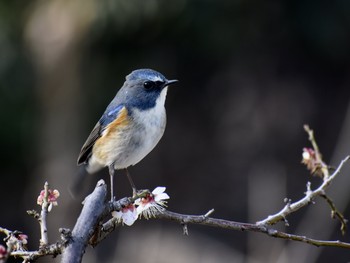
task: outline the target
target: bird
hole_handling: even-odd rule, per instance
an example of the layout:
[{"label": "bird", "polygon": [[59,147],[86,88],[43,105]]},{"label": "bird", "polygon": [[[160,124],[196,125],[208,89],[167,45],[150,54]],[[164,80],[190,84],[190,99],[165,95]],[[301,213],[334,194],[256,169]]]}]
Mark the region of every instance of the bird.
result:
[{"label": "bird", "polygon": [[128,171],[128,167],[132,166],[138,163],[153,150],[163,136],[166,125],[166,117],[165,102],[168,89],[168,86],[178,82],[176,79],[170,80],[160,73],[151,69],[136,69],[126,76],[124,83],[108,106],[83,145],[79,154],[77,162],[77,166],[83,166],[85,171],[90,174],[96,173],[107,166],[110,175],[111,201],[114,197],[113,183],[115,171],[125,169],[133,191],[134,196],[137,192],[136,188]]}]

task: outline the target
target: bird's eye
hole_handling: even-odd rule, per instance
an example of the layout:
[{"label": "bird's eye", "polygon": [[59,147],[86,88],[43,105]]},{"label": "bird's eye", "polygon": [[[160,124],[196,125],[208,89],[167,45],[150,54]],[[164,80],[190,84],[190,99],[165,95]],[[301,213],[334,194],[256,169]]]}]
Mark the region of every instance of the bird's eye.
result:
[{"label": "bird's eye", "polygon": [[143,82],[145,83],[143,84],[145,89],[150,89],[154,87],[155,83],[151,81],[145,81],[147,82]]}]

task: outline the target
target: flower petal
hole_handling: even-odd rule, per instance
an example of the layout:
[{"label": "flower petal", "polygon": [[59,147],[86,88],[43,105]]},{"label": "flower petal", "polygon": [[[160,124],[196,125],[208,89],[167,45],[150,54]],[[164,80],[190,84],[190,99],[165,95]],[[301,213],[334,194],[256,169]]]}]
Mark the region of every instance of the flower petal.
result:
[{"label": "flower petal", "polygon": [[165,200],[170,199],[169,195],[166,193],[160,193],[162,194],[155,195],[154,199],[155,199],[156,202],[158,202],[162,200]]},{"label": "flower petal", "polygon": [[155,188],[152,192],[153,195],[157,195],[163,193],[166,189],[166,187],[161,187],[159,186]]},{"label": "flower petal", "polygon": [[117,219],[117,221],[127,225],[130,226],[137,220],[138,216],[137,210],[134,204],[132,204],[128,206],[121,209],[123,210],[119,211],[114,211],[112,212],[112,216]]},{"label": "flower petal", "polygon": [[128,210],[125,214],[124,212],[122,217],[123,223],[124,223],[129,226],[130,226],[137,220],[138,214],[137,216],[137,212],[135,209],[134,211]]}]

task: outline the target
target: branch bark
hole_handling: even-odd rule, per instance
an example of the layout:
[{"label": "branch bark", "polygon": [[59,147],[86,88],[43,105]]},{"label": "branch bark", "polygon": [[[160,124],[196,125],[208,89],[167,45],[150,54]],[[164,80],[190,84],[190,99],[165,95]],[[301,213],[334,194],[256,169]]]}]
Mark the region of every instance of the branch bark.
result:
[{"label": "branch bark", "polygon": [[81,262],[85,249],[88,244],[89,240],[93,234],[94,230],[101,219],[106,205],[107,187],[104,181],[100,180],[94,190],[90,195],[85,198],[84,203],[83,201],[84,206],[80,215],[76,223],[72,232],[71,240],[69,241],[68,246],[64,249],[62,258],[61,263],[77,263]]},{"label": "branch bark", "polygon": [[241,231],[245,231],[256,232],[262,233],[272,237],[295,241],[303,242],[309,244],[319,247],[321,246],[336,247],[350,249],[350,243],[342,242],[338,240],[334,241],[323,240],[319,240],[302,236],[287,233],[270,228],[264,225],[255,224],[243,223],[220,219],[208,217],[204,215],[187,215],[176,213],[166,210],[156,216],[157,219],[165,219],[175,221],[187,226],[187,224],[197,224],[221,228]]},{"label": "branch bark", "polygon": [[49,204],[48,200],[49,192],[49,187],[48,182],[45,182],[44,187],[44,196],[43,203],[40,216],[38,220],[40,225],[41,238],[40,241],[40,247],[46,246],[49,244],[47,226],[47,220]]},{"label": "branch bark", "polygon": [[[220,228],[238,231],[245,231],[262,233],[272,237],[288,240],[296,241],[305,243],[319,247],[322,246],[343,248],[350,249],[350,243],[343,242],[338,240],[319,240],[307,237],[287,233],[271,228],[264,224],[255,224],[238,222],[210,217],[208,215],[212,214],[214,210],[211,210],[207,213],[203,215],[189,215],[172,212],[164,209],[162,212],[158,212],[153,219],[168,220],[180,223],[184,229],[184,234],[188,234],[188,224],[195,224]],[[95,231],[95,235],[97,232],[99,236],[94,238],[94,242],[91,245],[95,246],[115,230],[115,229],[122,224],[112,218],[104,224],[100,226],[98,231]],[[120,200],[105,204],[103,212],[104,216],[108,214],[117,208],[123,206],[127,206],[129,201],[131,203],[133,202],[132,198],[124,198]]]}]

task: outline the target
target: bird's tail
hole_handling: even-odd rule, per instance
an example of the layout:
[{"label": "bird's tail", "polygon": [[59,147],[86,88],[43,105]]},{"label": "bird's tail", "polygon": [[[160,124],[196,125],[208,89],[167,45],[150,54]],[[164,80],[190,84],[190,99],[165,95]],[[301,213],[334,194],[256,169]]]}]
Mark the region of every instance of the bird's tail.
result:
[{"label": "bird's tail", "polygon": [[86,177],[88,173],[86,170],[85,166],[80,166],[78,171],[72,179],[68,188],[68,190],[73,199],[77,199],[82,194],[84,189],[87,185],[88,184],[84,184],[84,181],[86,181]]}]

